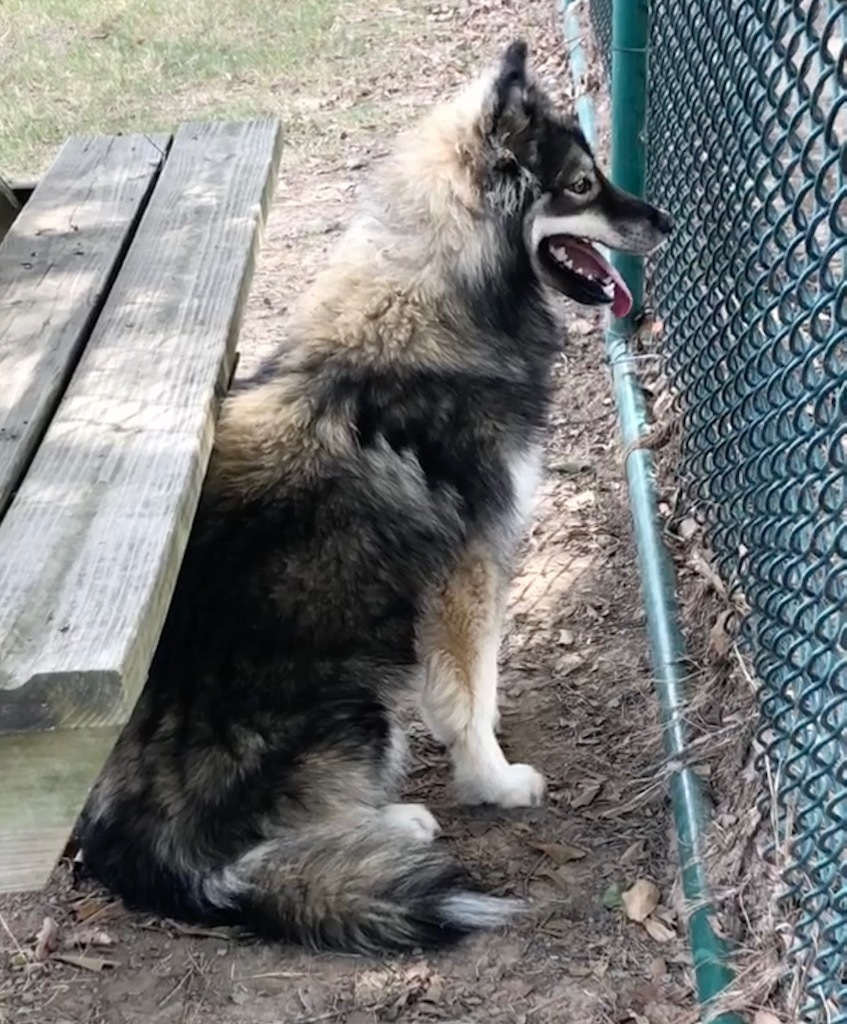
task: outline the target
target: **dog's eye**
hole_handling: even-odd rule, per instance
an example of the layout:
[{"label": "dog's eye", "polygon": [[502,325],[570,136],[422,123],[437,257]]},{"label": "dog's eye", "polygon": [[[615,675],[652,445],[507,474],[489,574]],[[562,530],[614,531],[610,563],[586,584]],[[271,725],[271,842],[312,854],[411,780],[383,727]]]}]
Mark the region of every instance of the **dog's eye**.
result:
[{"label": "dog's eye", "polygon": [[592,187],[590,179],[587,177],[581,177],[568,185],[567,188],[575,194],[582,195],[586,194]]}]

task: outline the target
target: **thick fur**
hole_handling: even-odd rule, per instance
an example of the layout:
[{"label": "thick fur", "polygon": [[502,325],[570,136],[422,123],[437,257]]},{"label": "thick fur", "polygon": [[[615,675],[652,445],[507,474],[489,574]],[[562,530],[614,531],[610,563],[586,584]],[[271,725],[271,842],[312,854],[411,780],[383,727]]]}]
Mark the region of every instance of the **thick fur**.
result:
[{"label": "thick fur", "polygon": [[[407,134],[384,165],[367,202],[296,311],[280,349],[255,378],[234,388],[223,405],[215,448],[172,606],[144,692],[85,808],[79,832],[86,867],[131,905],[185,919],[239,923],[260,934],[320,947],[365,951],[441,944],[508,920],[517,904],[485,895],[433,840],[438,827],[426,808],[394,803],[402,779],[403,741],[395,716],[405,698],[416,697],[435,735],[449,748],[460,798],[514,807],[541,801],[545,782],[533,768],[508,764],[495,737],[497,664],[500,623],[513,552],[529,513],[550,401],[551,366],[562,345],[532,246],[532,217],[548,208],[572,168],[594,163],[574,121],[555,111],[526,68],[526,47],[518,42],[481,78]],[[651,207],[629,210],[630,229],[651,238]]]}]

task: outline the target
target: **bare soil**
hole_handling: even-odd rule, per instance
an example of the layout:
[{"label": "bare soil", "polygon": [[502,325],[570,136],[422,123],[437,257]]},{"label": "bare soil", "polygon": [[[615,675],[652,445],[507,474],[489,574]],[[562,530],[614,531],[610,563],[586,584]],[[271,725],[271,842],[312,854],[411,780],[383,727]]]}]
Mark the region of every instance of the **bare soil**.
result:
[{"label": "bare soil", "polygon": [[[571,307],[565,311],[569,335],[557,371],[559,398],[549,439],[547,479],[512,594],[508,631],[502,647],[503,735],[507,755],[539,766],[551,784],[550,800],[543,809],[511,812],[457,808],[449,791],[447,757],[415,727],[408,797],[427,802],[444,827],[446,843],[495,891],[525,894],[533,901],[531,917],[505,932],[479,937],[448,953],[380,959],[318,955],[132,914],[97,891],[74,887],[69,863],[60,864],[47,892],[0,901],[0,1021],[18,1024],[299,1024],[413,1021],[666,1024],[696,1021],[684,928],[672,909],[676,870],[637,574],[613,403],[595,314]],[[276,340],[289,303],[306,287],[351,211],[358,188],[399,126],[467,75],[514,34],[526,36],[546,71],[568,92],[565,45],[553,0],[472,0],[426,7],[425,28],[412,47],[383,48],[377,28],[380,8],[387,18],[413,0],[374,2],[375,30],[357,82],[333,82],[310,105],[327,113],[320,140],[287,149],[242,334],[240,372],[246,372]],[[639,879],[655,882],[661,902],[644,924],[628,919],[619,895]],[[335,109],[366,96],[367,112],[333,131]],[[36,939],[46,916],[55,922],[58,933],[41,937],[59,952],[40,957]]]}]

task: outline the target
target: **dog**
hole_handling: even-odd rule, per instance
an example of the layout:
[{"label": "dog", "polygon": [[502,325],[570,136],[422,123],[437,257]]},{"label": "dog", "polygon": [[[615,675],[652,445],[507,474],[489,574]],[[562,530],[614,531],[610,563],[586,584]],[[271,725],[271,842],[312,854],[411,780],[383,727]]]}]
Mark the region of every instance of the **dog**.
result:
[{"label": "dog", "polygon": [[551,398],[551,371],[564,343],[551,303],[553,291],[624,315],[632,302],[625,284],[591,242],[646,255],[660,245],[672,227],[668,214],[614,187],[599,169],[574,116],[557,108],[528,65],[527,45],[515,40],[483,74],[405,133],[384,161],[360,210],[291,316],[280,347],[251,379],[234,384],[222,405],[214,449],[172,603],[144,690],[83,810],[77,835],[86,870],[135,908],[188,921],[239,925],[256,935],[315,948],[367,953],[442,946],[476,930],[500,927],[523,908],[521,901],[489,896],[435,839],[440,827],[425,805],[398,802],[406,747],[398,717],[411,700],[449,756],[458,800],[513,808],[540,804],[546,781],[531,765],[507,762],[497,739],[498,643],[513,558],[532,508]]}]

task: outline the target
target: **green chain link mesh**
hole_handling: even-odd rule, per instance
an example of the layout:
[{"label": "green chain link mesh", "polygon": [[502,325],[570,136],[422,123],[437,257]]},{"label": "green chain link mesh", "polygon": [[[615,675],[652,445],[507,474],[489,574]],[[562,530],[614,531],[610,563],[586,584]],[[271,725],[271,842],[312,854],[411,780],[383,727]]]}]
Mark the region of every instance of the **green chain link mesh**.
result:
[{"label": "green chain link mesh", "polygon": [[[664,322],[668,370],[683,407],[682,477],[692,504],[704,518],[723,579],[738,581],[751,608],[742,630],[762,686],[760,737],[764,751],[760,767],[775,784],[777,808],[765,808],[789,840],[788,904],[800,918],[791,955],[804,980],[804,1020],[847,1024],[847,273],[847,1],[838,0],[652,0],[647,188],[651,199],[671,210],[678,221],[673,238],[651,268],[656,307]],[[608,71],[613,0],[590,0],[595,34]]]}]

